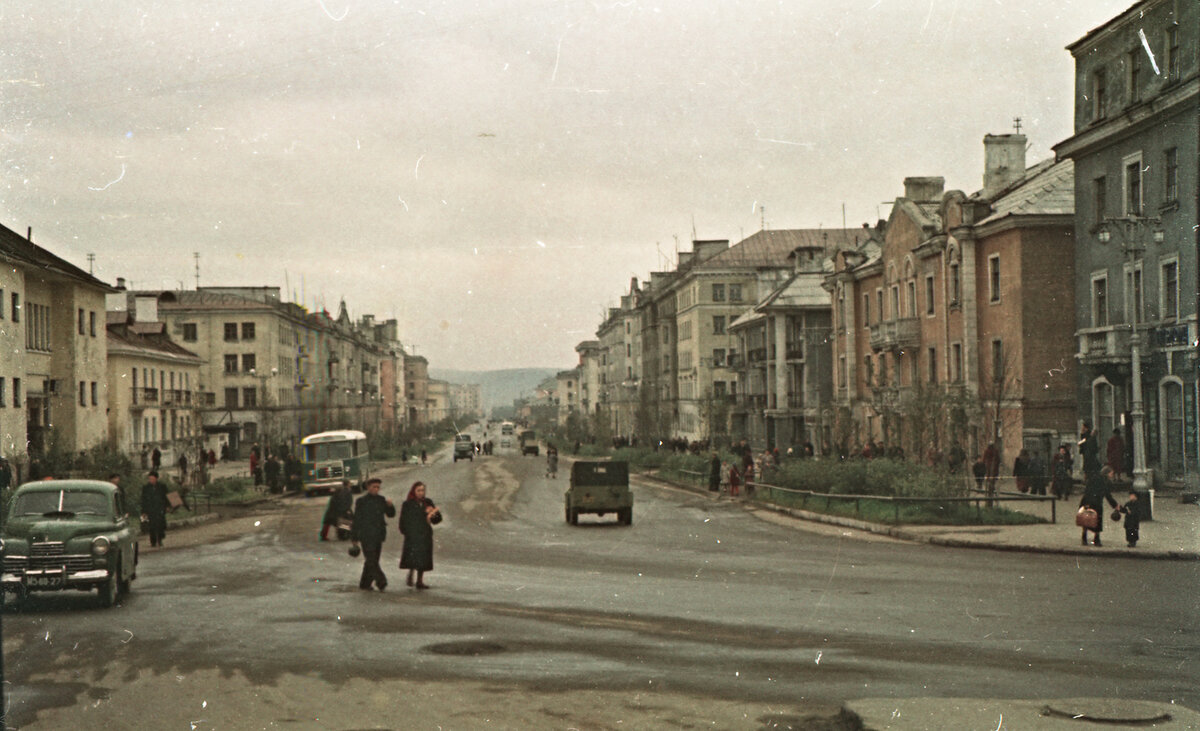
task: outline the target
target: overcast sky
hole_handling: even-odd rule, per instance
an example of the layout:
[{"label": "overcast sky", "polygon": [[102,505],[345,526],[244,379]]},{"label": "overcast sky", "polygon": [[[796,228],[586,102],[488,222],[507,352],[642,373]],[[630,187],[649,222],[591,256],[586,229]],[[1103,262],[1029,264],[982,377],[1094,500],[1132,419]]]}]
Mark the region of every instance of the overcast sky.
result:
[{"label": "overcast sky", "polygon": [[1029,137],[1031,165],[1071,132],[1073,62],[1064,47],[1132,4],[1132,0],[796,0],[780,2],[519,0],[515,2],[339,0],[5,0],[0,6],[0,125],[3,165],[0,222],[85,269],[93,252],[95,276],[110,283],[123,276],[138,288],[195,287],[195,252],[200,252],[200,285],[279,285],[289,300],[334,311],[344,298],[353,317],[398,318],[404,342],[439,368],[571,367],[577,342],[593,337],[605,307],[614,305],[633,277],[672,267],[677,244],[686,251],[693,236],[738,240],[761,228],[841,227],[885,218],[907,175],[939,175],[968,194],[981,186],[983,134],[1009,132],[1017,115]]}]

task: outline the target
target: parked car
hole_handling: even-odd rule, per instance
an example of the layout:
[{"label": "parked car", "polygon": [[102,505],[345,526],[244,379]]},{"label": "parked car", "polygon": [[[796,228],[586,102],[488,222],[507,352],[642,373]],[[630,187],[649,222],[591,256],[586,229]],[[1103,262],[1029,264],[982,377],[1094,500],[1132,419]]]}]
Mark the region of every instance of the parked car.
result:
[{"label": "parked car", "polygon": [[11,593],[19,603],[31,592],[96,589],[104,606],[113,606],[120,594],[129,590],[131,581],[137,577],[139,523],[128,518],[120,491],[112,483],[90,480],[50,480],[24,484],[14,491],[0,536],[0,556],[2,560],[0,583],[5,601]]},{"label": "parked car", "polygon": [[565,494],[565,512],[567,522],[577,526],[579,515],[587,513],[596,514],[602,517],[608,513],[614,513],[618,521],[627,525],[632,523],[633,496],[629,486],[628,463],[623,461],[577,461],[572,464],[569,488]]}]

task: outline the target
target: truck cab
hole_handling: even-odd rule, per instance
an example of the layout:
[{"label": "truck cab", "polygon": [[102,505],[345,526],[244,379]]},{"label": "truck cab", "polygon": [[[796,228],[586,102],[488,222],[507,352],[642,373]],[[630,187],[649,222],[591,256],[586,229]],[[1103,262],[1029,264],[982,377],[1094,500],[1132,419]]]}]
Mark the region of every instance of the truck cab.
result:
[{"label": "truck cab", "polygon": [[620,523],[632,525],[633,496],[629,486],[628,463],[623,461],[576,461],[572,465],[569,487],[565,495],[566,521],[572,525],[578,525],[579,515],[589,513],[602,516],[612,512]]},{"label": "truck cab", "polygon": [[461,433],[456,435],[453,450],[453,461],[456,462],[460,459],[468,459],[473,461],[474,451],[474,442],[471,434]]}]

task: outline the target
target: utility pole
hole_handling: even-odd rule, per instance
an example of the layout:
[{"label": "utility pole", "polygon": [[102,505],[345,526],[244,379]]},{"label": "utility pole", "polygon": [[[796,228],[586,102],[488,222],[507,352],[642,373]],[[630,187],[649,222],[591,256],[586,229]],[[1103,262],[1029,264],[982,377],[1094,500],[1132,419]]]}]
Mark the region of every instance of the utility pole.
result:
[{"label": "utility pole", "polygon": [[87,258],[89,266],[89,275],[94,275],[94,264],[96,256],[94,253],[88,253]]},{"label": "utility pole", "polygon": [[200,286],[200,252],[193,252],[194,262],[194,267],[195,287],[197,291]]}]

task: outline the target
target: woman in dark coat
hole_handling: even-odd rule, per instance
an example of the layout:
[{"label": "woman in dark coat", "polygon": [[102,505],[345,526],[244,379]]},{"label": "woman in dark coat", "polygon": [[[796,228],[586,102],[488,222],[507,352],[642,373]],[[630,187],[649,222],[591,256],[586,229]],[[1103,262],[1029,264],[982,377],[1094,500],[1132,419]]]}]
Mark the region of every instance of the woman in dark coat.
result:
[{"label": "woman in dark coat", "polygon": [[426,487],[422,481],[415,482],[400,509],[399,528],[404,537],[402,555],[399,565],[401,569],[409,569],[407,580],[408,586],[414,586],[414,573],[416,574],[415,585],[417,589],[425,589],[429,587],[423,582],[423,573],[433,570],[433,538],[432,525],[442,522],[442,516],[432,501],[426,497]]}]

